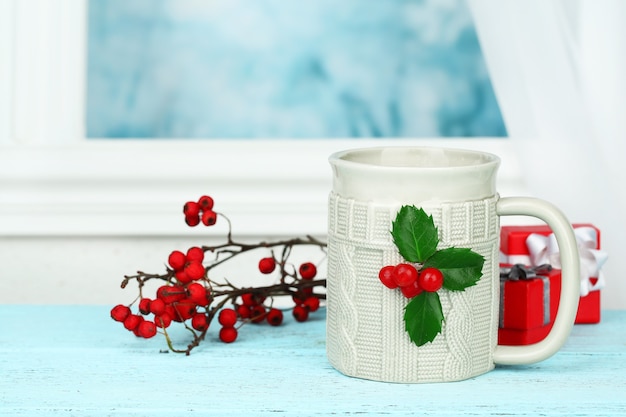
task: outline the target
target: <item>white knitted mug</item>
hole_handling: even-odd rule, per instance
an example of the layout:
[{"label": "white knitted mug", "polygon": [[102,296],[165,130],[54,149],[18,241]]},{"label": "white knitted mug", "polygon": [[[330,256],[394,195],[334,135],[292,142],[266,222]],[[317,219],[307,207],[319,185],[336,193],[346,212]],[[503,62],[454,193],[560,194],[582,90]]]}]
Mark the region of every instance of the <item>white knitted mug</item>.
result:
[{"label": "white knitted mug", "polygon": [[[543,200],[521,197],[500,198],[495,190],[496,174],[500,161],[498,157],[487,153],[457,149],[414,147],[383,147],[350,150],[336,153],[329,158],[333,171],[333,189],[329,198],[328,272],[327,283],[327,355],[332,366],[346,375],[380,381],[409,383],[454,381],[473,377],[493,369],[495,364],[526,364],[540,361],[552,355],[563,345],[573,325],[579,297],[578,249],[570,223],[558,209]],[[528,215],[542,219],[552,228],[560,248],[563,280],[560,305],[550,334],[541,343],[525,346],[497,346],[499,303],[499,215]],[[444,319],[441,332],[430,342],[419,347],[411,341],[404,327],[403,316],[408,300],[398,291],[388,289],[379,281],[378,272],[384,266],[403,262],[391,235],[392,222],[403,205],[414,205],[431,215],[438,229],[439,249],[452,247],[468,248],[484,257],[482,276],[476,285],[461,291],[439,290]]]}]

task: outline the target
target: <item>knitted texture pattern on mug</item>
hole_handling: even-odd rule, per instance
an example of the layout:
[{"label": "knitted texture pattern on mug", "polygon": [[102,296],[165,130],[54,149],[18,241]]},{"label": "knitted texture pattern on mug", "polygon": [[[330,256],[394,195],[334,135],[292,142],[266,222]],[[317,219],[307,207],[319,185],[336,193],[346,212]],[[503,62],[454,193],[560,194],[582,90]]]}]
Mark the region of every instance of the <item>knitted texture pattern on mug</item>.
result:
[{"label": "knitted texture pattern on mug", "polygon": [[493,368],[492,353],[497,340],[498,300],[498,244],[499,222],[495,207],[498,197],[466,202],[423,205],[423,209],[432,216],[439,233],[439,249],[450,247],[470,248],[485,257],[483,276],[476,285],[461,292],[442,291],[441,302],[445,317],[442,332],[432,343],[419,347],[412,343],[404,328],[403,313],[408,300],[397,292],[387,290],[378,280],[378,272],[382,266],[401,262],[402,258],[392,240],[390,231],[392,222],[401,206],[379,205],[344,198],[332,192],[329,199],[329,236],[328,294],[327,351],[329,360],[334,367],[347,375],[389,382],[420,382],[461,380],[483,373]]}]

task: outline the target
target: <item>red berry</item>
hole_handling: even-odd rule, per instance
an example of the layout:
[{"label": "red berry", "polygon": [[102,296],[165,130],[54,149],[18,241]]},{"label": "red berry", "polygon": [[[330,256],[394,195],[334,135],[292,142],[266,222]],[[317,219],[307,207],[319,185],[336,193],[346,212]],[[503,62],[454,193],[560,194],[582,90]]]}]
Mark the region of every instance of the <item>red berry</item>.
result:
[{"label": "red berry", "polygon": [[267,313],[266,308],[262,305],[258,305],[254,306],[251,311],[251,316],[250,318],[252,323],[260,323],[264,321]]},{"label": "red berry", "polygon": [[175,308],[170,304],[166,304],[164,313],[162,313],[162,316],[166,316],[165,315],[169,316],[170,320],[172,322],[177,315]]},{"label": "red berry", "polygon": [[126,319],[131,313],[131,312],[130,308],[124,305],[120,304],[112,308],[111,313],[110,313],[113,320],[120,322],[124,322]]},{"label": "red berry", "polygon": [[208,329],[209,325],[206,314],[202,313],[197,313],[192,316],[191,320],[191,324],[194,329],[199,331],[203,331],[207,329]]},{"label": "red berry", "polygon": [[297,322],[303,322],[307,320],[308,318],[309,312],[307,308],[302,305],[296,305],[292,311],[292,313]]},{"label": "red berry", "polygon": [[393,278],[397,285],[401,287],[408,286],[412,284],[416,281],[418,277],[418,273],[416,268],[412,264],[404,263],[400,263],[394,267],[393,274]]},{"label": "red berry", "polygon": [[205,273],[205,269],[201,263],[197,262],[189,262],[185,267],[184,271],[187,276],[190,280],[198,280],[204,277]]},{"label": "red berry", "polygon": [[160,315],[164,313],[165,311],[165,304],[163,300],[158,298],[151,301],[149,308],[151,313],[155,315]]},{"label": "red berry", "polygon": [[258,266],[260,272],[264,274],[268,274],[272,273],[275,269],[276,265],[275,259],[272,257],[265,257],[260,260]]},{"label": "red berry", "polygon": [[237,320],[237,314],[234,309],[226,308],[221,310],[218,316],[218,322],[223,326],[228,327],[232,327],[236,324]]},{"label": "red berry", "polygon": [[413,283],[407,286],[401,287],[400,288],[401,291],[404,296],[409,299],[414,297],[420,294],[423,290],[420,286],[419,287],[418,281],[414,281]]},{"label": "red berry", "polygon": [[394,289],[398,287],[398,285],[395,280],[393,275],[394,267],[393,265],[383,266],[379,272],[378,276],[380,280],[387,288]]},{"label": "red berry", "polygon": [[305,308],[311,312],[313,312],[317,311],[320,305],[320,301],[319,298],[312,296],[313,297],[308,297],[304,302],[303,304]]},{"label": "red berry", "polygon": [[185,266],[186,260],[186,256],[180,251],[172,251],[168,258],[168,262],[171,267],[176,271],[181,269]]},{"label": "red berry", "polygon": [[155,315],[154,322],[156,326],[161,328],[165,328],[169,327],[172,321],[172,316],[169,316],[171,315],[167,313],[163,313],[159,315]]},{"label": "red berry", "polygon": [[165,304],[170,304],[177,301],[181,300],[185,298],[186,294],[183,287],[177,286],[163,285],[157,289],[157,298],[162,299]]},{"label": "red berry", "polygon": [[126,329],[130,331],[132,331],[136,329],[142,321],[144,321],[143,317],[135,314],[131,314],[124,320],[123,324]]},{"label": "red berry", "polygon": [[209,210],[213,210],[212,209],[214,205],[214,200],[209,196],[204,196],[200,197],[198,201],[198,204],[203,211]]},{"label": "red berry", "polygon": [[251,314],[251,309],[249,306],[243,305],[238,305],[236,309],[238,316],[243,319],[247,319],[250,318]]},{"label": "red berry", "polygon": [[138,306],[140,313],[141,313],[145,315],[150,314],[150,308],[151,300],[148,298],[142,298],[139,303],[139,308]]},{"label": "red berry", "polygon": [[151,321],[143,320],[139,325],[137,329],[137,332],[140,337],[146,338],[150,338],[156,335],[157,332],[155,323]]},{"label": "red berry", "polygon": [[222,327],[219,333],[219,337],[222,342],[227,343],[231,343],[235,341],[237,337],[237,330],[233,327]]},{"label": "red berry", "polygon": [[443,283],[443,274],[439,269],[430,267],[431,268],[426,268],[421,271],[420,272],[418,279],[419,286],[425,291],[432,292],[438,291],[442,287]]},{"label": "red berry", "polygon": [[299,272],[302,278],[308,280],[312,279],[316,276],[317,272],[316,266],[312,263],[311,262],[308,262],[301,264],[299,268]]},{"label": "red berry", "polygon": [[186,224],[190,227],[194,227],[198,225],[200,223],[201,219],[199,213],[198,215],[192,216],[189,215],[185,216],[185,220]]},{"label": "red berry", "polygon": [[249,292],[251,293],[245,293],[241,295],[242,302],[244,305],[252,307],[263,303],[264,302],[266,297],[262,295],[253,293],[254,292]]},{"label": "red berry", "polygon": [[313,293],[313,289],[311,288],[302,288],[292,295],[292,299],[295,305],[303,304],[307,298],[309,298]]},{"label": "red berry", "polygon": [[202,263],[204,259],[205,254],[203,249],[199,247],[192,247],[188,249],[186,256],[186,261],[189,262],[195,262]]},{"label": "red berry", "polygon": [[173,318],[174,321],[184,321],[190,319],[196,312],[196,304],[192,300],[188,299],[183,299],[183,300],[176,302],[172,304],[175,310],[175,315]]},{"label": "red berry", "polygon": [[193,302],[199,306],[208,306],[209,302],[207,289],[202,285],[196,282],[187,285],[187,290],[189,297]]},{"label": "red berry", "polygon": [[280,309],[272,308],[267,314],[266,319],[269,324],[273,326],[278,326],[282,323],[283,319],[283,313]]},{"label": "red berry", "polygon": [[206,210],[208,211],[204,211],[201,217],[201,219],[202,223],[206,226],[211,226],[215,224],[217,219],[217,214],[211,210]]},{"label": "red berry", "polygon": [[257,303],[253,294],[251,293],[245,293],[241,295],[241,299],[243,304],[250,307],[256,305]]},{"label": "red berry", "polygon": [[184,268],[183,270],[176,271],[174,275],[175,275],[176,279],[182,284],[185,284],[191,282],[192,280],[187,274]]},{"label": "red berry", "polygon": [[199,214],[201,209],[200,205],[196,202],[188,201],[190,202],[185,203],[185,204],[183,208],[183,213],[184,213],[186,217],[191,217],[196,216],[196,218]]}]

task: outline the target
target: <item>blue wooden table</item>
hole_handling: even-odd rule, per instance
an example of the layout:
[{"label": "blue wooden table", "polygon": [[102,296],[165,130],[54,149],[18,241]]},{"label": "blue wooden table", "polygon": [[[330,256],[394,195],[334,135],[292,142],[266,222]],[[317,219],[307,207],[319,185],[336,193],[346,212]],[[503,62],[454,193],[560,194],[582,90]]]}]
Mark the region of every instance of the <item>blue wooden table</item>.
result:
[{"label": "blue wooden table", "polygon": [[[0,305],[0,416],[188,416],[276,416],[376,415],[489,416],[493,415],[552,416],[626,416],[626,311],[605,311],[599,325],[577,325],[565,347],[552,358],[535,365],[498,367],[488,374],[466,381],[441,384],[391,384],[355,379],[340,374],[328,364],[325,354],[325,319],[323,310],[315,313],[307,323],[297,323],[288,316],[281,327],[245,325],[235,343],[228,345],[216,341],[215,332],[189,356],[160,352],[167,347],[162,336],[147,340],[137,338],[108,317],[110,306],[34,306]],[[185,334],[174,335],[183,341]]]}]

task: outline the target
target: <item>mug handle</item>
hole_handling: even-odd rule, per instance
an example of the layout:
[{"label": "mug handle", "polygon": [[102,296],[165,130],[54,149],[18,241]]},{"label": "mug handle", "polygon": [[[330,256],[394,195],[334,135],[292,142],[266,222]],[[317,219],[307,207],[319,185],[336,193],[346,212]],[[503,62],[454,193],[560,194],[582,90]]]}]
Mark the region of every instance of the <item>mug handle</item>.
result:
[{"label": "mug handle", "polygon": [[538,218],[547,223],[555,235],[559,248],[562,267],[562,284],[560,301],[552,329],[545,339],[535,344],[522,346],[513,346],[497,345],[493,355],[493,363],[506,365],[529,364],[544,360],[556,353],[564,344],[572,329],[576,315],[580,293],[579,274],[579,256],[577,244],[571,224],[559,209],[544,200],[526,197],[503,197],[497,202],[496,211],[498,215],[526,215]]}]

